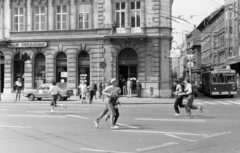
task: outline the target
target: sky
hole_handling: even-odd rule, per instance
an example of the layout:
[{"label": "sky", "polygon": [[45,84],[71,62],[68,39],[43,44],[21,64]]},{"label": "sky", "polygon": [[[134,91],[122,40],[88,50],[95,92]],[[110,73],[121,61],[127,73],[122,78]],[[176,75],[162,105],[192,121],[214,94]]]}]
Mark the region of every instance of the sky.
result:
[{"label": "sky", "polygon": [[[187,31],[191,32],[194,28],[194,23],[197,27],[202,21],[202,20],[224,4],[224,0],[174,0],[173,5],[172,11],[173,19],[177,21],[172,21],[173,31],[173,35],[174,39],[173,40],[177,42],[177,44],[175,43],[171,46],[175,47],[178,45],[178,46],[182,44],[183,40],[182,35],[188,33],[185,31]],[[175,17],[179,17],[186,20],[191,23],[186,22],[175,18]],[[178,21],[179,23],[175,22]]]}]

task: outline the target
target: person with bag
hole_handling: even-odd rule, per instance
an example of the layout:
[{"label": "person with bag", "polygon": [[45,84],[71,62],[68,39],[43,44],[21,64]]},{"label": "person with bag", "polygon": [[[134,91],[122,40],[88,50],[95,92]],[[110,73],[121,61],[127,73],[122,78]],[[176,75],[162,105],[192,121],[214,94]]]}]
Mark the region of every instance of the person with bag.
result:
[{"label": "person with bag", "polygon": [[51,110],[50,114],[54,114],[54,107],[58,107],[58,106],[62,107],[67,108],[64,104],[58,105],[57,102],[57,97],[59,93],[59,89],[56,85],[56,82],[54,81],[52,81],[52,86],[50,88],[49,94],[50,93],[52,97],[51,105],[50,103],[51,109]]},{"label": "person with bag", "polygon": [[[16,88],[16,98],[14,102],[20,102],[21,95],[22,85],[23,85],[22,82],[21,78],[17,78],[19,79],[14,83],[14,85]],[[16,100],[19,99],[18,101]]]},{"label": "person with bag", "polygon": [[174,109],[176,113],[175,116],[180,116],[180,112],[178,106],[181,108],[183,108],[186,106],[182,103],[183,101],[183,97],[184,99],[183,92],[182,94],[183,90],[182,86],[177,79],[176,81],[175,79],[174,83],[175,89],[173,93],[176,97],[177,95],[177,97],[174,104]]},{"label": "person with bag", "polygon": [[203,107],[201,106],[194,106],[193,104],[194,98],[194,94],[192,86],[189,82],[190,82],[189,79],[188,80],[184,80],[185,88],[184,93],[185,91],[185,95],[188,95],[187,102],[185,106],[185,109],[190,118],[192,118],[193,117],[191,111],[192,108],[194,110],[199,109],[203,114]]}]

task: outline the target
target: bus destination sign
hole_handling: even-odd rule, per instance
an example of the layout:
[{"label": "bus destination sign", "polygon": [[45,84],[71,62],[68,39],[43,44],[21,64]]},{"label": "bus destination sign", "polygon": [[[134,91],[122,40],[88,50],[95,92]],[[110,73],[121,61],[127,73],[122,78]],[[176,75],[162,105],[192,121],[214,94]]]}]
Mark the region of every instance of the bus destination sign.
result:
[{"label": "bus destination sign", "polygon": [[23,42],[19,43],[9,43],[8,47],[11,48],[39,48],[46,47],[47,46],[47,42]]}]

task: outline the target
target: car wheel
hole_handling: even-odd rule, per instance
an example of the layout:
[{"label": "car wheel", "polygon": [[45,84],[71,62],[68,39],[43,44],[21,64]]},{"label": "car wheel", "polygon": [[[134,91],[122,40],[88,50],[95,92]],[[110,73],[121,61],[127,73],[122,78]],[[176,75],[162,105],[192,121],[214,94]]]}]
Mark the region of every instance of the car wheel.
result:
[{"label": "car wheel", "polygon": [[57,100],[59,101],[63,100],[62,99],[61,95],[58,94],[57,96]]},{"label": "car wheel", "polygon": [[30,94],[28,97],[29,100],[32,101],[36,98],[35,97],[33,94]]},{"label": "car wheel", "polygon": [[42,100],[42,98],[37,98],[38,100]]}]

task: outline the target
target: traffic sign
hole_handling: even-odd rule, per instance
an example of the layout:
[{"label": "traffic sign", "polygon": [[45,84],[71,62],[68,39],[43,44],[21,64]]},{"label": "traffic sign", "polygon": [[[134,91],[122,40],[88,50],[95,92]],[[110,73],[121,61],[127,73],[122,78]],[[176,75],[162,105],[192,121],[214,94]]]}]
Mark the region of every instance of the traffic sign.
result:
[{"label": "traffic sign", "polygon": [[106,62],[102,61],[104,62],[100,62],[100,68],[105,69],[107,66]]},{"label": "traffic sign", "polygon": [[173,58],[180,58],[181,56],[181,50],[179,49],[172,49],[170,52],[170,57]]}]

